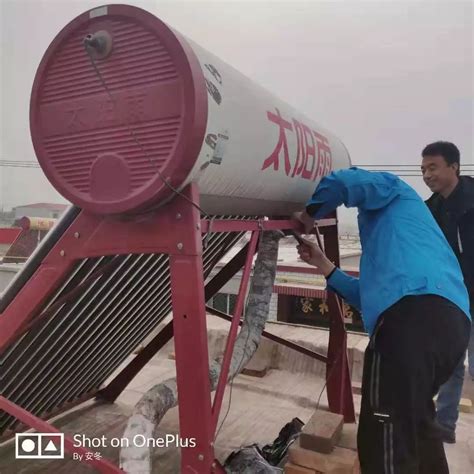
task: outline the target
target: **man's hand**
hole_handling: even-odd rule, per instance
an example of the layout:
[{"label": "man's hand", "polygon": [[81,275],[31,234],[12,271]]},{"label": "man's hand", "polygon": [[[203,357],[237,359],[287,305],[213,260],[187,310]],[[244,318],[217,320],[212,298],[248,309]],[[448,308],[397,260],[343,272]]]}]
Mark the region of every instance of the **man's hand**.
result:
[{"label": "man's hand", "polygon": [[304,243],[297,246],[298,253],[301,259],[305,262],[309,264],[314,266],[319,267],[321,263],[324,260],[325,256],[321,249],[320,249],[318,245],[312,242],[307,239],[301,238]]},{"label": "man's hand", "polygon": [[304,211],[300,212],[295,212],[292,217],[297,220],[301,222],[303,225],[305,230],[305,234],[309,234],[313,229],[315,220]]},{"label": "man's hand", "polygon": [[308,240],[303,238],[304,243],[297,246],[298,253],[301,259],[310,265],[314,266],[320,269],[323,275],[327,276],[334,270],[335,266],[326,256],[323,252],[318,245]]}]

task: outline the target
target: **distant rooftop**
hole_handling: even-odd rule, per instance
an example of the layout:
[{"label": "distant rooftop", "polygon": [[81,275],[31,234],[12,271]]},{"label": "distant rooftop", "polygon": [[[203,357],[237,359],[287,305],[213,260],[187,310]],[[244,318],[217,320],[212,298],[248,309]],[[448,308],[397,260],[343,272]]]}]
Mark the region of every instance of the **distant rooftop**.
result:
[{"label": "distant rooftop", "polygon": [[46,209],[54,211],[62,211],[66,210],[68,206],[64,204],[48,203],[34,203],[32,204],[27,204],[19,206],[17,206],[12,209],[27,208]]}]

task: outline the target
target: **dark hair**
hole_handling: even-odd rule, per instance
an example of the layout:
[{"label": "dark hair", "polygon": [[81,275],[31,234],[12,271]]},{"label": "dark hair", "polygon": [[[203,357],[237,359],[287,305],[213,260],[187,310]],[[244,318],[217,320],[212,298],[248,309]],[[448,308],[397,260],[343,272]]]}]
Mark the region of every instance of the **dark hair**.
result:
[{"label": "dark hair", "polygon": [[435,156],[439,155],[443,157],[447,164],[450,165],[456,163],[458,164],[457,174],[460,175],[460,153],[458,148],[453,143],[445,141],[438,141],[433,143],[429,144],[423,149],[422,153],[422,157],[431,156]]}]

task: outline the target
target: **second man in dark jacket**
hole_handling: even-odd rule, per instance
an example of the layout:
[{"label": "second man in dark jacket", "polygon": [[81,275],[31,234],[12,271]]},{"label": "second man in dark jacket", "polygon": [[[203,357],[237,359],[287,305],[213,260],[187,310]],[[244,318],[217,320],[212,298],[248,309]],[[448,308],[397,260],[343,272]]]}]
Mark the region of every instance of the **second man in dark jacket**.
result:
[{"label": "second man in dark jacket", "polygon": [[[460,154],[458,149],[453,143],[440,141],[426,146],[422,152],[423,161],[421,167],[424,181],[433,193],[426,203],[444,234],[459,261],[470,297],[471,315],[474,309],[474,178],[467,176],[460,176]],[[459,412],[458,407],[461,397],[465,371],[463,358],[449,380],[440,389],[437,402],[437,418],[442,429],[444,442],[455,443],[455,430]],[[474,332],[472,329],[468,348],[469,374],[474,380]]]}]

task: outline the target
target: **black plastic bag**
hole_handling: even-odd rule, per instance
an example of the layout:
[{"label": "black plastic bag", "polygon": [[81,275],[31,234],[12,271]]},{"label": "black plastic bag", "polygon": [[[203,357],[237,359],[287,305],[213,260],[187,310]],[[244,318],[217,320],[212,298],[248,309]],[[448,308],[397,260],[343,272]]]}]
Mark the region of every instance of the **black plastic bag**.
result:
[{"label": "black plastic bag", "polygon": [[224,468],[228,474],[271,474],[282,473],[283,469],[277,467],[285,457],[289,447],[299,435],[304,424],[299,418],[294,418],[291,422],[287,423],[280,431],[278,437],[270,444],[268,444],[261,448],[256,444],[241,448],[240,450],[232,452],[225,461]]},{"label": "black plastic bag", "polygon": [[298,418],[294,418],[291,422],[287,423],[280,431],[278,437],[270,444],[264,446],[261,451],[264,458],[272,465],[277,466],[285,456],[289,447],[299,435],[304,425],[304,423]]},{"label": "black plastic bag", "polygon": [[226,460],[224,466],[225,469],[228,474],[281,474],[283,470],[268,463],[262,455],[258,446],[255,444],[240,449],[231,453]]}]

